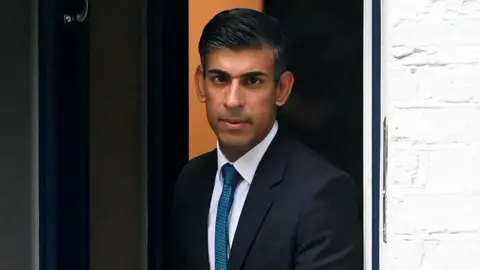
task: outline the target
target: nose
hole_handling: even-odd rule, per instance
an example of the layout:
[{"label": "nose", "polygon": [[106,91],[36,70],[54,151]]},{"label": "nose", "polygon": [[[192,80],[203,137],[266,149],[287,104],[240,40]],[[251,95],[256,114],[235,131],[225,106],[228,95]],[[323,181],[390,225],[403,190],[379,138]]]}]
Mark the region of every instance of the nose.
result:
[{"label": "nose", "polygon": [[232,108],[238,107],[242,107],[244,104],[244,94],[238,80],[233,80],[227,90],[226,88],[224,103],[225,107]]}]

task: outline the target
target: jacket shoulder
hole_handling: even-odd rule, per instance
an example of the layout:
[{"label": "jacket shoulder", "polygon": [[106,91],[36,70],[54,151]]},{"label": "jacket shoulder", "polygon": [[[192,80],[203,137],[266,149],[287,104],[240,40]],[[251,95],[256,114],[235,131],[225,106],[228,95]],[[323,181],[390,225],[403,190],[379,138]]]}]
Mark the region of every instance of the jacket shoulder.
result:
[{"label": "jacket shoulder", "polygon": [[216,150],[212,150],[212,151],[202,154],[193,158],[186,164],[184,166],[182,169],[180,174],[187,173],[191,171],[193,171],[200,170],[206,166],[216,162]]},{"label": "jacket shoulder", "polygon": [[216,150],[212,150],[212,151],[205,153],[193,158],[186,164],[184,166],[181,170],[177,180],[178,183],[184,182],[203,174],[211,170],[216,170],[217,158]]},{"label": "jacket shoulder", "polygon": [[350,179],[347,181],[352,181],[350,176],[344,171],[334,165],[325,157],[298,140],[291,140],[293,145],[290,157],[288,163],[288,170],[297,175],[299,174],[303,176],[302,179],[315,185],[320,186],[333,179],[342,178]]}]

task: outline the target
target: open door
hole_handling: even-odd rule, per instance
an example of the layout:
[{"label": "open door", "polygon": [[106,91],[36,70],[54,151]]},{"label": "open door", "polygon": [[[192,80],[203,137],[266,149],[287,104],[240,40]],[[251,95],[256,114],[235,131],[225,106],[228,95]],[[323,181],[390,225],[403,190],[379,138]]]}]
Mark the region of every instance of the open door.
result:
[{"label": "open door", "polygon": [[88,31],[89,27],[86,15],[86,0],[65,1],[55,0],[39,0],[39,34],[38,38],[39,52],[39,191],[39,204],[40,270],[59,270],[63,269],[80,270],[89,270],[89,203],[88,124]]}]

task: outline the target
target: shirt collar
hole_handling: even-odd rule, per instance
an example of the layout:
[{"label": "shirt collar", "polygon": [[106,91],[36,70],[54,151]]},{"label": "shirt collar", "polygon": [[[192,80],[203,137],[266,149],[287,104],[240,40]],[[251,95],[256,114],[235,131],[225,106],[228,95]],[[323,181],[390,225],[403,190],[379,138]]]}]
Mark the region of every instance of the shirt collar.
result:
[{"label": "shirt collar", "polygon": [[[276,120],[272,128],[265,138],[253,148],[233,163],[231,163],[244,180],[251,184],[257,168],[262,158],[269,146],[273,140],[278,130],[278,124]],[[230,163],[224,155],[220,149],[219,144],[217,139],[217,154],[218,170],[220,170],[226,163]],[[219,178],[222,179],[222,177]]]}]

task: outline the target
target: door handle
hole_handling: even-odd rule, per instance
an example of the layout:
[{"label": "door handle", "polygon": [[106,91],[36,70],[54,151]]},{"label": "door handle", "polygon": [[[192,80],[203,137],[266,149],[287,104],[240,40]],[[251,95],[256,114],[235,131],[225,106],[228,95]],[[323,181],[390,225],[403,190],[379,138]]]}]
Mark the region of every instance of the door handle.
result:
[{"label": "door handle", "polygon": [[80,13],[73,15],[64,14],[64,22],[65,24],[76,23],[82,23],[86,18],[88,14],[89,10],[89,0],[84,0],[85,3],[84,8]]}]

